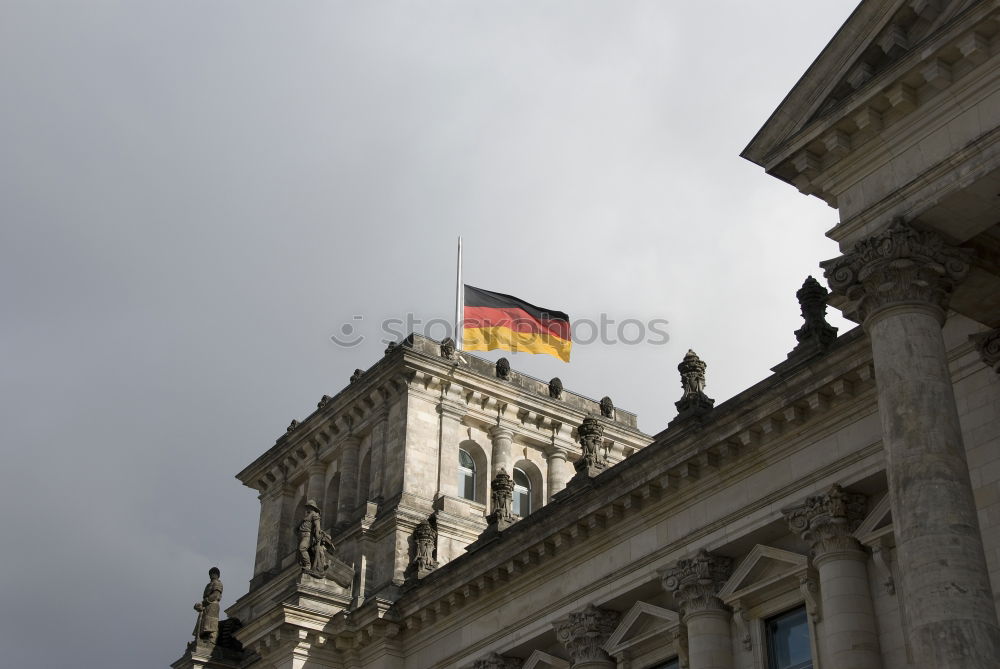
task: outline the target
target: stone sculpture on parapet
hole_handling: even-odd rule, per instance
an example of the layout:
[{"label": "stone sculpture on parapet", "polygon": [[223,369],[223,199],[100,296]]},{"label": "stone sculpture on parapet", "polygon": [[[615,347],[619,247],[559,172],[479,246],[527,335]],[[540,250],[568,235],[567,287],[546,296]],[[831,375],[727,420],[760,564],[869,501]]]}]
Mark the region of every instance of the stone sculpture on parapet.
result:
[{"label": "stone sculpture on parapet", "polygon": [[305,514],[295,529],[298,540],[297,551],[297,561],[304,574],[319,579],[330,579],[343,587],[349,587],[354,579],[353,568],[336,558],[336,549],[330,534],[322,529],[322,520],[318,504],[312,498],[305,503]]},{"label": "stone sculpture on parapet", "polygon": [[667,426],[673,426],[679,422],[694,418],[700,418],[712,410],[715,400],[708,397],[704,392],[706,384],[705,371],[707,367],[706,363],[701,360],[694,351],[689,349],[682,362],[678,365],[683,391],[682,398],[675,403],[678,414]]},{"label": "stone sculpture on parapet", "polygon": [[563,394],[564,387],[560,377],[554,377],[550,380],[548,388],[550,397],[554,399],[561,399]]},{"label": "stone sculpture on parapet", "polygon": [[408,571],[418,579],[422,578],[439,566],[435,556],[437,540],[436,520],[433,515],[426,520],[420,522],[414,529],[413,536],[415,557],[409,566]]},{"label": "stone sculpture on parapet", "polygon": [[501,531],[512,524],[515,520],[512,509],[513,499],[513,480],[502,466],[491,483],[491,492],[492,512],[488,519],[489,523],[496,526],[496,529]]},{"label": "stone sculpture on parapet", "polygon": [[591,478],[606,469],[608,463],[606,454],[603,447],[604,426],[598,418],[589,415],[583,421],[578,430],[578,440],[581,445],[582,456],[574,464],[577,474],[574,479],[581,477]]},{"label": "stone sculpture on parapet", "polygon": [[499,358],[495,365],[495,376],[501,380],[508,381],[511,379],[511,368],[509,360],[506,358]]},{"label": "stone sculpture on parapet", "polygon": [[615,409],[614,404],[610,397],[606,396],[600,400],[599,405],[602,417],[614,419],[615,415]]},{"label": "stone sculpture on parapet", "polygon": [[221,573],[218,567],[212,567],[209,571],[210,582],[204,588],[202,600],[194,605],[194,610],[199,613],[193,634],[197,640],[214,644],[218,638],[220,611],[220,602],[223,590],[223,585],[220,579]]},{"label": "stone sculpture on parapet", "polygon": [[787,356],[786,360],[771,368],[775,372],[797,366],[801,363],[826,352],[836,340],[838,328],[832,326],[826,321],[827,303],[829,291],[810,275],[796,293],[804,325],[794,332],[798,344]]}]

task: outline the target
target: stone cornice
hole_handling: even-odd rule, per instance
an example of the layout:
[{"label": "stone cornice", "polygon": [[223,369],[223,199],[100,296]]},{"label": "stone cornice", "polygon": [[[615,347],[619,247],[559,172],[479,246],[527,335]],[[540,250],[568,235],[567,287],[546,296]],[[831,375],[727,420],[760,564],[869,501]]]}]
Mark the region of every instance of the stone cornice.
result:
[{"label": "stone cornice", "polygon": [[[785,102],[741,155],[761,165],[771,174],[794,185],[803,193],[816,195],[836,207],[836,195],[827,186],[828,174],[841,161],[878,132],[909,118],[912,112],[958,82],[967,73],[981,64],[990,56],[989,39],[982,30],[994,30],[991,23],[999,13],[994,2],[980,2],[974,4],[936,30],[911,42],[904,36],[900,36],[906,51],[887,67],[870,75],[848,73],[844,79],[828,83],[844,86],[846,80],[857,84],[855,92],[841,98],[820,113],[814,112],[821,107],[818,98],[809,114],[799,107],[797,115],[785,110]],[[882,48],[897,49],[900,41],[891,39],[892,28],[888,25],[883,33],[872,37]],[[789,126],[778,132],[776,124],[787,123],[790,116],[812,118],[802,127],[794,130]],[[911,3],[899,3],[899,12],[909,12]],[[813,74],[811,67],[796,89]],[[934,3],[922,3],[924,12]],[[878,3],[862,3],[861,8]],[[770,127],[771,137],[764,132]],[[797,95],[794,89],[789,99]]]},{"label": "stone cornice", "polygon": [[[696,495],[701,477],[737,464],[763,444],[777,449],[779,441],[799,439],[810,422],[817,424],[830,412],[861,395],[869,399],[874,385],[867,342],[858,328],[841,337],[826,356],[789,374],[776,374],[720,406],[715,419],[698,432],[664,432],[654,445],[640,451],[582,486],[511,526],[487,551],[474,551],[443,566],[405,593],[393,610],[394,618],[410,630],[430,624],[439,618],[462,610],[517,576],[570,551],[573,547],[600,535],[607,527],[616,527],[641,510],[669,495]],[[785,434],[787,425],[795,426],[793,435]],[[443,584],[459,584],[445,590]]]}]

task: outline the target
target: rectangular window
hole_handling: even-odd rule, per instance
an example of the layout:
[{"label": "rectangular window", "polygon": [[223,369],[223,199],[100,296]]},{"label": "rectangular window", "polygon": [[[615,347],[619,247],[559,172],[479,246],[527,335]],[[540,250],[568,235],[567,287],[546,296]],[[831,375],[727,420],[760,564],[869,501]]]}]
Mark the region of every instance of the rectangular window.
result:
[{"label": "rectangular window", "polygon": [[769,618],[765,622],[765,634],[768,658],[768,669],[812,669],[813,665],[811,655],[810,636],[806,610],[803,606]]}]

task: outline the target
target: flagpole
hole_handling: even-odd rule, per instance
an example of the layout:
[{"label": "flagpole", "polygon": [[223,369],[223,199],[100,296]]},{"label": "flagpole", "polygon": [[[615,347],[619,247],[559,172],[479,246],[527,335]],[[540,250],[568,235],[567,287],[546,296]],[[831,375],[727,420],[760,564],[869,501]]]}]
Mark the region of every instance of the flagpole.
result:
[{"label": "flagpole", "polygon": [[459,235],[457,249],[457,263],[455,307],[455,324],[454,337],[456,349],[460,351],[463,350],[462,308],[463,287],[462,282],[462,239]]}]

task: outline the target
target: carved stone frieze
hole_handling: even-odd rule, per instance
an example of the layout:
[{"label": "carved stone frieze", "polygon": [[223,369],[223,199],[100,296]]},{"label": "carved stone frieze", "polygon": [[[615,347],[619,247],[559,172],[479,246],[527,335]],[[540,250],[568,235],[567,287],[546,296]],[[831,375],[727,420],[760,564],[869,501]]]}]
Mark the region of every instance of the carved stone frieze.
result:
[{"label": "carved stone frieze", "polygon": [[989,332],[973,335],[972,339],[984,363],[1000,374],[1000,327]]},{"label": "carved stone frieze", "polygon": [[714,555],[703,549],[695,557],[682,559],[663,574],[663,587],[672,593],[683,616],[692,613],[710,610],[727,610],[726,605],[716,596],[728,579],[732,571],[732,561],[729,557]]},{"label": "carved stone frieze", "polygon": [[804,504],[785,511],[784,514],[791,530],[810,543],[814,556],[820,556],[832,551],[860,550],[860,545],[852,533],[865,517],[867,509],[867,499],[865,495],[845,492],[840,486],[835,484],[822,494],[808,497]]},{"label": "carved stone frieze", "polygon": [[561,620],[554,623],[557,639],[570,655],[574,664],[602,661],[614,662],[604,650],[603,646],[617,627],[619,620],[619,614],[613,611],[601,609],[589,604],[585,609],[570,614]]},{"label": "carved stone frieze", "polygon": [[844,308],[845,315],[861,322],[878,312],[893,306],[908,304],[930,305],[944,312],[954,288],[970,271],[971,251],[950,246],[939,234],[915,229],[897,218],[888,228],[869,238],[856,243],[851,252],[820,264],[833,293],[848,300]]}]

